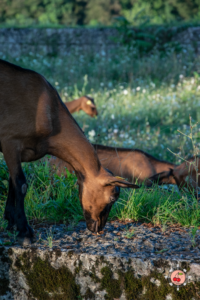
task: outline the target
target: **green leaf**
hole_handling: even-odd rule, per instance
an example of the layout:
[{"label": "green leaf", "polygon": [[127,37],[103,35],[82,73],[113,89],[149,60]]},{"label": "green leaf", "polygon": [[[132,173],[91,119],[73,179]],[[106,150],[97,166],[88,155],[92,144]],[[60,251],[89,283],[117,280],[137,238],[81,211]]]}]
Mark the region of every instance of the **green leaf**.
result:
[{"label": "green leaf", "polygon": [[2,182],[7,189],[9,184],[8,181],[8,180],[3,180]]}]

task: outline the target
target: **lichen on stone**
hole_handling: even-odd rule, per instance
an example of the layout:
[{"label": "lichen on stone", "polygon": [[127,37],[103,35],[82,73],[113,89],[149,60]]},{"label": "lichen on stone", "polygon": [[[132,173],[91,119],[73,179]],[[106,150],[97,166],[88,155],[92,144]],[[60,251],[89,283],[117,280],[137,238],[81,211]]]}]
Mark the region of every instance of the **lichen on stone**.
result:
[{"label": "lichen on stone", "polygon": [[28,284],[30,288],[30,292],[32,296],[38,299],[43,300],[73,300],[77,299],[80,295],[80,287],[76,284],[75,279],[73,275],[69,269],[64,266],[58,269],[55,269],[52,267],[47,259],[44,261],[38,257],[34,257],[33,263],[31,263],[29,255],[24,255],[20,256],[14,265],[23,272],[26,278]]},{"label": "lichen on stone", "polygon": [[7,292],[10,291],[9,284],[9,279],[8,279],[4,277],[2,279],[0,276],[0,296],[2,296],[6,295]]},{"label": "lichen on stone", "polygon": [[[82,267],[82,263],[83,264],[81,260],[79,260],[78,263],[78,265],[75,269],[75,274],[77,274],[81,271]],[[76,261],[75,262],[76,264]]]},{"label": "lichen on stone", "polygon": [[113,273],[109,267],[108,266],[101,268],[101,273],[103,276],[103,278],[101,280],[101,288],[102,290],[106,290],[107,294],[105,295],[105,299],[108,300],[113,300],[114,298],[118,298],[121,296],[122,292],[121,288],[120,287],[120,280],[114,279],[113,278]]},{"label": "lichen on stone", "polygon": [[95,294],[88,288],[86,291],[85,296],[84,294],[84,298],[87,300],[90,299],[91,300],[95,300]]},{"label": "lichen on stone", "polygon": [[[175,288],[169,285],[169,283],[167,279],[165,279],[163,275],[155,271],[148,276],[143,277],[142,280],[142,286],[145,287],[145,293],[141,296],[140,300],[147,300],[145,299],[152,300],[158,299],[161,300],[165,300],[167,295],[171,294],[172,300],[181,300],[198,299],[199,297],[197,299],[197,292],[199,292],[200,284],[189,283],[185,286],[182,287],[178,290]],[[159,286],[151,282],[150,280],[152,277],[155,279],[159,280],[160,284]]]},{"label": "lichen on stone", "polygon": [[136,278],[133,270],[131,269],[125,273],[120,275],[121,280],[123,280],[124,288],[127,300],[131,300],[133,299],[135,300],[140,299],[140,295],[142,291],[142,284],[141,279]]},{"label": "lichen on stone", "polygon": [[[9,284],[9,279],[10,278],[6,277],[6,270],[4,266],[4,269],[2,273],[0,271],[0,296],[2,296],[6,295],[6,293],[10,291]],[[10,258],[4,253],[5,248],[4,247],[0,247],[0,263],[2,263],[5,267],[5,263],[9,265],[11,265],[11,261],[12,262]]]}]

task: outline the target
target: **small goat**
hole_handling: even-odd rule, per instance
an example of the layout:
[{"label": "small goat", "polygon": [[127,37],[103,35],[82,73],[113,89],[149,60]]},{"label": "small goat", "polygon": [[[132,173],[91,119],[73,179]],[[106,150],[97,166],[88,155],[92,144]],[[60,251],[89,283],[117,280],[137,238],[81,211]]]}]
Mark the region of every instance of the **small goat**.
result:
[{"label": "small goat", "polygon": [[94,99],[88,96],[84,96],[69,102],[66,102],[64,103],[68,109],[71,114],[79,111],[82,110],[87,114],[92,117],[97,116],[98,114],[96,106],[94,102]]},{"label": "small goat", "polygon": [[194,191],[196,196],[197,196],[197,190],[200,186],[200,178],[199,174],[200,166],[200,157],[196,156],[191,158],[177,166],[175,166],[168,171],[166,171],[159,173],[155,175],[150,178],[151,180],[159,183],[164,181],[168,181],[169,184],[177,184],[179,190],[186,188],[190,191]]},{"label": "small goat", "polygon": [[[93,144],[98,156],[102,166],[108,169],[116,176],[121,176],[127,179],[131,182],[136,182],[139,184],[144,183],[149,186],[152,184],[149,178],[156,174],[164,171],[169,172],[175,165],[171,163],[164,161],[159,160],[155,158],[149,154],[137,149],[130,149],[113,147],[109,147],[101,145]],[[66,167],[72,173],[73,169],[63,161],[57,158],[51,157],[50,162],[51,166],[56,165],[57,173],[59,175],[64,172]],[[166,179],[160,180],[159,184],[168,183],[168,178],[164,178]]]},{"label": "small goat", "polygon": [[34,241],[34,233],[32,229],[28,224],[24,209],[24,199],[27,189],[26,179],[21,166],[21,162],[28,162],[37,160],[48,154],[55,156],[67,162],[75,171],[78,178],[79,190],[79,196],[88,229],[94,232],[100,231],[105,226],[112,204],[119,198],[119,187],[124,187],[137,188],[139,187],[124,180],[110,175],[101,165],[93,146],[88,141],[84,134],[60,98],[58,93],[44,77],[34,71],[28,70],[2,60],[0,60],[0,151],[4,153],[4,158],[8,167],[10,176],[9,181],[9,189],[4,216],[8,223],[7,229],[12,229],[15,224],[19,233],[17,237],[20,243],[26,244]]}]

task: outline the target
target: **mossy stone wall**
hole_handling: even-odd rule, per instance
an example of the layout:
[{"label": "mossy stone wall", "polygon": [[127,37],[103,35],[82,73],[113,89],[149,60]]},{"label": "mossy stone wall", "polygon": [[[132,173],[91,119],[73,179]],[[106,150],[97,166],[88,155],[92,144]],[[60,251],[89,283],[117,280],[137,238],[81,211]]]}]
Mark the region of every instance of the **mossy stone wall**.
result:
[{"label": "mossy stone wall", "polygon": [[[74,53],[74,51],[79,51],[79,53],[102,53],[102,50],[106,55],[106,52],[112,49],[116,51],[117,47],[123,47],[124,43],[122,42],[123,36],[116,28],[62,28],[58,29],[50,28],[0,28],[0,53],[1,57],[6,56],[18,57],[23,55],[34,54],[40,54],[46,56],[58,56],[65,57],[69,52]],[[163,29],[161,36],[165,36],[165,43],[170,39],[169,42],[177,42],[181,45],[184,45],[188,47],[192,47],[195,51],[200,52],[200,27],[177,28],[173,28]],[[155,27],[154,31],[158,32]],[[147,29],[151,32],[151,28]]]},{"label": "mossy stone wall", "polygon": [[169,285],[168,281],[165,277],[168,273],[171,267],[176,267],[177,261],[172,261],[161,259],[142,259],[131,257],[115,257],[111,255],[102,256],[85,254],[76,254],[70,251],[45,251],[35,248],[25,249],[14,247],[12,248],[0,247],[0,300],[6,300],[10,299],[17,300],[61,300],[90,299],[101,300],[105,299],[110,300],[116,299],[127,300],[189,300],[199,299],[200,295],[200,265],[185,261],[178,261],[180,267],[188,270],[191,280],[185,287],[181,287],[179,291],[175,288]]}]

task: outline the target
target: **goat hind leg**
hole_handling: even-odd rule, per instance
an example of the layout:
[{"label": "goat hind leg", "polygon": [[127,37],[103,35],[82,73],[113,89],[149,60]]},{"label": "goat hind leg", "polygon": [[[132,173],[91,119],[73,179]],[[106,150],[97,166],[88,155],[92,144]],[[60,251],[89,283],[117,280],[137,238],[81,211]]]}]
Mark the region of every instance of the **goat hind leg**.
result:
[{"label": "goat hind leg", "polygon": [[8,225],[6,229],[8,230],[12,230],[15,224],[15,192],[11,177],[9,177],[9,188],[8,195],[7,199],[6,204],[4,215],[4,219],[8,221]]},{"label": "goat hind leg", "polygon": [[32,228],[28,224],[25,213],[24,208],[24,200],[26,193],[27,186],[26,181],[21,165],[20,156],[22,155],[15,149],[18,149],[17,145],[11,142],[3,143],[3,149],[4,157],[8,167],[13,186],[15,197],[15,209],[14,214],[15,214],[14,218],[17,228],[18,233],[17,238],[20,244],[24,245],[29,244],[34,241],[34,233]]}]

